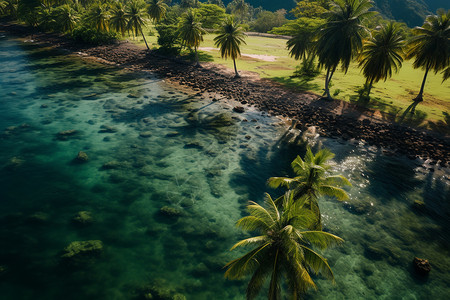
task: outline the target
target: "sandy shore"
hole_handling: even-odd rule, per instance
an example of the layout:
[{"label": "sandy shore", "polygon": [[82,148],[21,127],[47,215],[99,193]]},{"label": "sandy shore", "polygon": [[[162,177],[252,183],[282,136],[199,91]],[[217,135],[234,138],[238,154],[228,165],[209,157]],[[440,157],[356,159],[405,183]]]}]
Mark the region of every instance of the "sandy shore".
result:
[{"label": "sandy shore", "polygon": [[[411,128],[383,120],[377,112],[361,108],[340,100],[328,101],[315,94],[307,92],[295,92],[267,79],[260,79],[257,75],[247,72],[242,72],[243,77],[235,80],[233,71],[211,63],[202,64],[201,68],[196,67],[192,64],[174,58],[166,57],[145,50],[132,43],[122,42],[113,45],[99,46],[95,47],[77,44],[61,36],[54,34],[40,34],[33,35],[33,40],[38,43],[46,44],[55,48],[68,50],[81,56],[93,57],[101,62],[117,65],[132,70],[142,70],[154,72],[176,83],[210,95],[213,101],[226,98],[238,101],[245,107],[252,106],[271,115],[277,115],[294,120],[297,128],[302,129],[315,126],[320,135],[347,140],[354,139],[363,141],[369,144],[382,147],[385,154],[390,155],[405,155],[411,159],[419,158],[430,159],[429,164],[450,167],[450,137],[432,132]],[[0,31],[4,31],[19,37],[30,37],[29,31],[26,27],[5,23],[0,23]]]}]

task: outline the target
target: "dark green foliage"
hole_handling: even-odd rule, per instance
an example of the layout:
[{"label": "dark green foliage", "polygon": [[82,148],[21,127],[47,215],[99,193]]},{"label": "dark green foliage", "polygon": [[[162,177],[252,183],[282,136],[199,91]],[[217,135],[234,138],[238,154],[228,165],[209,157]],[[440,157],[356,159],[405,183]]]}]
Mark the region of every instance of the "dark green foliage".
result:
[{"label": "dark green foliage", "polygon": [[160,24],[155,26],[158,34],[157,42],[160,46],[159,52],[160,51],[166,54],[175,55],[179,54],[180,52],[181,41],[177,32],[177,26],[174,24]]},{"label": "dark green foliage", "polygon": [[295,71],[294,72],[293,77],[297,77],[304,81],[308,82],[312,80],[317,77],[320,73],[320,69],[315,63],[314,58],[308,58],[310,59],[305,59],[301,62],[300,66],[297,66]]},{"label": "dark green foliage", "polygon": [[225,20],[227,15],[226,16],[225,10],[224,8],[214,4],[201,4],[197,10],[198,16],[199,16],[199,20],[202,25],[203,28],[207,28],[211,29],[216,28]]},{"label": "dark green foliage", "polygon": [[282,26],[284,24],[288,21],[285,16],[286,12],[284,9],[275,12],[263,11],[258,15],[257,19],[250,23],[250,30],[263,33],[266,33],[276,27]]},{"label": "dark green foliage", "polygon": [[78,42],[93,45],[113,44],[115,41],[119,39],[119,34],[115,32],[110,32],[98,31],[92,28],[85,26],[81,26],[75,28],[72,33],[71,37]]},{"label": "dark green foliage", "polygon": [[178,7],[169,7],[167,11],[164,19],[157,23],[155,27],[157,31],[158,35],[157,43],[160,45],[159,51],[165,54],[178,55],[181,49],[181,40],[177,32],[178,26],[178,21],[183,11]]}]

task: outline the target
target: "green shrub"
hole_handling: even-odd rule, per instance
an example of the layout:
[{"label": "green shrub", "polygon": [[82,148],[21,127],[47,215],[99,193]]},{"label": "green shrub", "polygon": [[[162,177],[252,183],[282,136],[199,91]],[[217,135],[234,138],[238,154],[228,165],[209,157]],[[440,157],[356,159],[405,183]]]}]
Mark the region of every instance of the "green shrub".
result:
[{"label": "green shrub", "polygon": [[98,31],[92,28],[85,26],[79,26],[81,27],[76,27],[73,31],[71,36],[75,41],[88,44],[95,45],[111,44],[112,43],[119,39],[119,34],[115,32],[110,32]]},{"label": "green shrub", "polygon": [[320,74],[320,70],[316,65],[314,61],[314,57],[309,59],[305,59],[301,62],[300,66],[297,66],[292,77],[297,77],[307,82],[311,81],[312,80]]}]

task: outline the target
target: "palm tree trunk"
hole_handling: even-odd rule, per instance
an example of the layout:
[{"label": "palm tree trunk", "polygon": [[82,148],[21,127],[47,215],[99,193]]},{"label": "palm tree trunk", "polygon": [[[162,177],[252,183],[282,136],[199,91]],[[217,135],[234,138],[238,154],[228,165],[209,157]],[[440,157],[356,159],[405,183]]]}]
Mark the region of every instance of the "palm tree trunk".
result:
[{"label": "palm tree trunk", "polygon": [[142,29],[142,27],[140,30],[145,43],[148,51],[149,50],[150,50],[144,35]]},{"label": "palm tree trunk", "polygon": [[276,300],[277,298],[278,291],[277,272],[277,263],[278,259],[279,249],[277,249],[275,257],[274,266],[272,273],[269,290],[269,295],[268,299],[271,300]]},{"label": "palm tree trunk", "polygon": [[414,100],[412,101],[419,102],[423,101],[423,94],[426,81],[429,70],[429,68],[427,64],[426,70],[422,83],[420,91],[416,98],[412,99]]},{"label": "palm tree trunk", "polygon": [[234,58],[233,60],[235,73],[235,77],[237,78],[241,77],[240,76],[237,70],[236,64],[236,60]]},{"label": "palm tree trunk", "polygon": [[367,97],[369,97],[373,84],[374,79],[372,78],[370,81],[368,88],[367,95]]},{"label": "palm tree trunk", "polygon": [[195,48],[195,54],[196,66],[199,67],[200,65],[199,61],[198,50],[196,46]]},{"label": "palm tree trunk", "polygon": [[325,84],[325,90],[324,94],[328,99],[332,100],[332,98],[330,94],[329,88],[329,84],[331,81],[331,79],[335,71],[336,67],[333,67],[332,71],[330,68],[331,68],[330,66],[327,70],[327,72]]}]

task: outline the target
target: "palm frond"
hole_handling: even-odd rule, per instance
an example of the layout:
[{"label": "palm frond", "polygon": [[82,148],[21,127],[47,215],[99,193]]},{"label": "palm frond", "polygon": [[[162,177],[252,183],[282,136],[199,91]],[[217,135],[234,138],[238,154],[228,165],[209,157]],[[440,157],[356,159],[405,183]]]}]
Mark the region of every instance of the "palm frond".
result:
[{"label": "palm frond", "polygon": [[339,245],[343,243],[344,241],[343,239],[333,234],[321,231],[304,231],[302,232],[301,233],[301,237],[306,240],[311,244],[321,249],[324,249]]},{"label": "palm frond", "polygon": [[234,245],[230,250],[231,251],[238,247],[248,246],[249,245],[254,244],[258,244],[262,243],[267,242],[267,236],[256,236],[258,237],[253,237],[242,240]]},{"label": "palm frond", "polygon": [[272,227],[272,223],[266,223],[263,219],[253,216],[246,216],[237,221],[236,226],[246,231],[255,231],[264,232],[268,231]]},{"label": "palm frond", "polygon": [[320,193],[324,195],[332,197],[336,197],[339,201],[341,201],[349,199],[349,197],[346,191],[340,188],[330,185],[321,185],[319,188]]},{"label": "palm frond", "polygon": [[327,260],[317,253],[311,249],[302,245],[304,256],[305,261],[309,267],[313,270],[315,274],[320,274],[326,277],[326,278],[334,281],[334,275],[329,265]]},{"label": "palm frond", "polygon": [[261,255],[261,251],[262,252],[267,249],[268,246],[270,246],[270,243],[266,243],[251,251],[243,256],[228,263],[225,266],[227,269],[225,273],[225,277],[231,279],[238,279],[252,272],[257,268],[259,264],[256,258],[257,255]]}]

